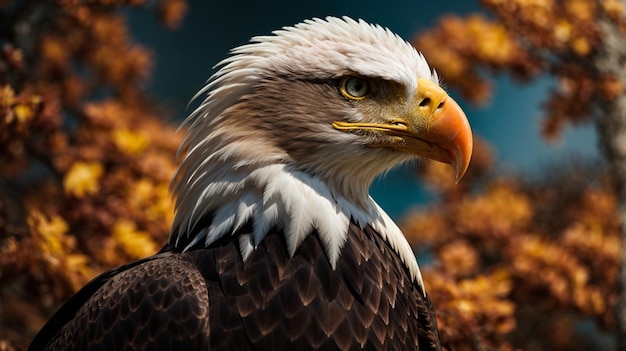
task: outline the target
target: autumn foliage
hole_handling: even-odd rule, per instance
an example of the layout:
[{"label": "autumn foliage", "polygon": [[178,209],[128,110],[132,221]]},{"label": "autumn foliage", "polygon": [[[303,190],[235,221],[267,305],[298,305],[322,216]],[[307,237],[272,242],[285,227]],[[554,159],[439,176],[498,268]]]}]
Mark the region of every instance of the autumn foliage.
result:
[{"label": "autumn foliage", "polygon": [[423,269],[425,284],[436,308],[442,340],[448,350],[603,350],[611,343],[607,335],[614,326],[611,309],[616,299],[617,272],[620,252],[618,224],[615,214],[615,201],[605,176],[597,174],[597,165],[580,162],[564,162],[545,179],[522,179],[491,175],[488,151],[484,143],[477,143],[476,160],[462,186],[453,187],[449,185],[454,178],[453,170],[439,163],[429,163],[421,173],[423,178],[440,199],[436,203],[408,214],[402,223],[403,230],[418,253],[428,253],[433,263]]},{"label": "autumn foliage", "polygon": [[[22,350],[59,305],[97,274],[109,268],[156,252],[166,240],[174,209],[167,186],[175,170],[175,154],[180,138],[145,91],[145,79],[149,76],[154,54],[131,39],[126,19],[118,10],[126,6],[141,6],[154,13],[166,26],[173,28],[180,23],[187,7],[184,1],[103,0],[85,1],[0,1],[0,350]],[[490,147],[479,140],[470,170],[459,185],[455,185],[451,167],[431,162],[419,172],[438,200],[405,216],[402,227],[421,260],[426,286],[436,308],[442,341],[447,350],[600,350],[610,348],[614,323],[610,309],[616,298],[617,271],[620,248],[615,200],[606,176],[594,165],[562,163],[546,177],[528,180],[494,175]],[[596,18],[604,15],[622,26],[624,8],[621,1],[484,0],[483,5],[495,15],[494,19],[481,15],[444,17],[437,26],[413,40],[449,85],[474,101],[487,101],[491,87],[482,70],[506,71],[523,80],[547,73],[557,76],[559,84],[546,101],[545,136],[555,138],[565,122],[583,123],[592,113],[584,103],[599,96],[606,99],[623,92],[622,83],[579,62],[598,48],[602,41]]]},{"label": "autumn foliage", "polygon": [[[119,6],[143,6],[142,0],[118,1],[98,1],[0,2],[0,29],[0,184],[0,350],[22,349],[61,302],[76,291],[97,274],[113,266],[155,253],[166,240],[173,211],[168,185],[175,169],[174,157],[179,141],[173,125],[166,123],[144,91],[153,58],[148,50],[130,39],[125,17],[118,12]],[[163,0],[150,6],[166,25],[176,26],[185,10],[185,3],[177,0]],[[18,28],[30,28],[31,32],[23,33]]]}]

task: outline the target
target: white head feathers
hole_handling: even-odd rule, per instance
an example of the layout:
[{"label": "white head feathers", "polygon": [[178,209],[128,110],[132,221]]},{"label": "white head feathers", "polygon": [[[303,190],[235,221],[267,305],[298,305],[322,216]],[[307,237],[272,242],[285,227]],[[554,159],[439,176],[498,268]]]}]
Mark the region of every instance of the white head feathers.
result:
[{"label": "white head feathers", "polygon": [[[401,257],[414,279],[421,285],[421,277],[412,250],[400,230],[367,194],[369,184],[356,190],[363,199],[363,204],[356,204],[315,174],[310,174],[297,164],[293,156],[272,139],[276,132],[267,132],[261,120],[281,118],[263,110],[247,107],[245,103],[258,97],[261,82],[287,76],[293,80],[331,80],[350,73],[396,81],[410,91],[415,90],[418,76],[437,81],[437,77],[420,54],[408,43],[387,29],[352,19],[329,17],[325,19],[315,19],[273,32],[272,36],[255,36],[250,43],[232,50],[232,55],[219,63],[220,69],[196,96],[207,95],[205,99],[184,123],[188,128],[180,151],[187,153],[173,184],[178,208],[170,240],[188,247],[202,243],[207,246],[226,235],[231,235],[252,222],[252,232],[240,234],[239,243],[244,260],[273,227],[285,233],[289,253],[293,254],[308,235],[316,230],[332,266],[336,264],[345,241],[350,220],[361,228],[370,225],[384,237]],[[330,125],[312,120],[310,138],[320,138],[327,132],[330,142],[343,142],[348,146],[354,137],[348,134],[335,132]],[[334,156],[320,151],[320,161]],[[393,167],[397,160],[379,160]],[[208,219],[208,224],[200,229],[197,224]],[[361,145],[353,145],[355,151],[363,153]]]}]

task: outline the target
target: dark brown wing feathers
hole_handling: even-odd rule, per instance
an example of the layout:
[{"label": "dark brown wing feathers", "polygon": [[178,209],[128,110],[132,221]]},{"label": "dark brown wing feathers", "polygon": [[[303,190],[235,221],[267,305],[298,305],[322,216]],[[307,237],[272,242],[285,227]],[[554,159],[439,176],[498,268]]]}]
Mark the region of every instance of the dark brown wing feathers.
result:
[{"label": "dark brown wing feathers", "polygon": [[58,314],[55,325],[45,327],[46,335],[36,338],[29,350],[147,350],[151,349],[202,350],[309,350],[438,350],[439,345],[434,314],[430,302],[410,279],[406,270],[393,250],[369,227],[363,231],[351,224],[348,239],[335,270],[331,268],[316,235],[309,235],[293,258],[289,258],[281,232],[269,234],[244,264],[236,240],[225,240],[207,249],[199,249],[183,253],[163,252],[139,263],[117,269],[98,278],[83,296],[63,307]]},{"label": "dark brown wing feathers", "polygon": [[45,349],[56,350],[160,350],[169,349],[192,350],[206,350],[208,346],[209,321],[207,317],[209,308],[205,281],[196,268],[189,263],[167,255],[147,262],[120,272],[109,279],[92,295],[78,311],[73,319],[61,329],[53,340]]}]

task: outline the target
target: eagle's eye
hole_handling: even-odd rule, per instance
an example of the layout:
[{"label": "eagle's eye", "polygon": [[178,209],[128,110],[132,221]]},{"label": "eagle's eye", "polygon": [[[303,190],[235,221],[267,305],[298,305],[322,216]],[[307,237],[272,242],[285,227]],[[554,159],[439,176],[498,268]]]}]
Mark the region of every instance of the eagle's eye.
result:
[{"label": "eagle's eye", "polygon": [[358,76],[346,76],[341,79],[340,86],[340,90],[343,95],[351,99],[356,100],[360,100],[365,98],[369,92],[369,87],[368,83],[366,79]]}]

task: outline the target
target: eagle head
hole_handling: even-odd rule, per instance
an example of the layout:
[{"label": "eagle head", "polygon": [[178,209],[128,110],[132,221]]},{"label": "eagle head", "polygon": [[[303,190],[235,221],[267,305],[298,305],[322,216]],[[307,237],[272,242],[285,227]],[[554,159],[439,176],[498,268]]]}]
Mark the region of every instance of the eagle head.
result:
[{"label": "eagle head", "polygon": [[467,170],[472,150],[472,135],[467,119],[457,103],[439,86],[437,76],[420,53],[408,43],[387,29],[345,17],[328,19],[314,19],[275,31],[273,35],[254,37],[250,43],[234,49],[232,55],[217,64],[220,68],[196,96],[205,96],[204,100],[183,124],[188,128],[181,149],[185,156],[174,183],[178,210],[171,239],[189,248],[199,245],[207,246],[226,235],[239,235],[242,257],[246,258],[270,230],[284,230],[289,253],[293,255],[304,238],[313,232],[318,234],[332,266],[339,256],[348,223],[378,228],[405,261],[414,260],[410,248],[396,226],[368,195],[369,187],[376,176],[403,162],[425,158],[453,164],[458,181]]}]

